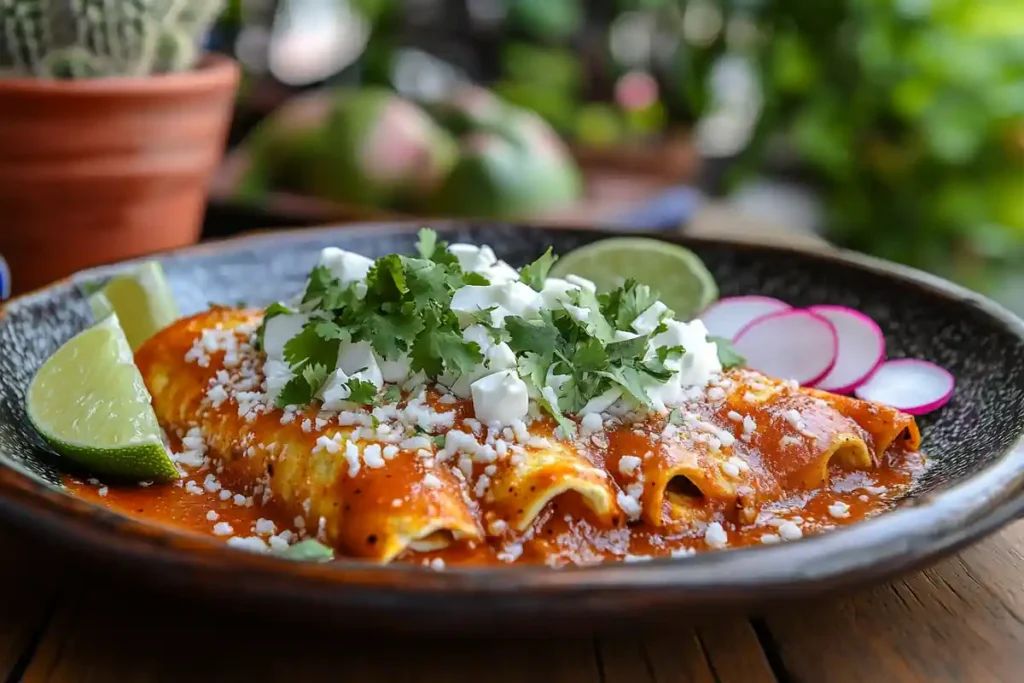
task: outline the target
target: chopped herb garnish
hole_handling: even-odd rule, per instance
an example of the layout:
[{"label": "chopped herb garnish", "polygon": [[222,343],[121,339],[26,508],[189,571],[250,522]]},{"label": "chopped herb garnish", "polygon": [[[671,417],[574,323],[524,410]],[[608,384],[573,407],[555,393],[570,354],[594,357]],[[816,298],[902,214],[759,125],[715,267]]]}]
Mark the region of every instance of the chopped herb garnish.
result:
[{"label": "chopped herb garnish", "polygon": [[633,279],[629,279],[619,288],[600,297],[603,313],[616,329],[623,330],[630,330],[632,322],[652,305],[659,300],[659,293],[648,286],[639,283]]},{"label": "chopped herb garnish", "polygon": [[373,383],[355,378],[350,378],[347,383],[350,393],[348,400],[359,405],[371,406],[375,404],[377,389]]},{"label": "chopped herb garnish", "polygon": [[284,558],[297,561],[322,562],[330,561],[334,559],[334,550],[315,539],[306,539],[279,551],[275,551],[274,555]]},{"label": "chopped herb garnish", "polygon": [[[387,361],[407,357],[411,372],[422,372],[428,379],[476,372],[485,358],[478,343],[463,338],[463,326],[450,305],[455,292],[463,286],[490,284],[484,274],[463,272],[458,260],[432,229],[421,229],[415,256],[392,254],[375,260],[364,280],[344,284],[323,266],[313,269],[299,311],[316,314],[284,347],[284,358],[297,375],[281,391],[277,405],[306,405],[321,391],[337,361],[340,344],[367,342],[378,357]],[[519,376],[528,385],[530,395],[566,434],[575,431],[575,423],[565,416],[579,414],[593,399],[614,391],[642,407],[653,407],[647,390],[670,379],[685,351],[682,346],[652,348],[651,339],[669,329],[665,322],[651,320],[658,327],[648,335],[635,335],[631,324],[659,300],[657,291],[630,279],[616,290],[599,296],[583,288],[570,289],[566,306],[506,316],[500,325],[491,318],[498,305],[482,310],[461,312],[462,322],[487,327],[493,344],[507,343],[517,359]],[[350,402],[366,406],[401,401],[401,389],[390,384],[381,395],[372,383],[352,378],[347,382]],[[555,257],[550,249],[519,273],[521,283],[541,292]],[[725,340],[715,339],[722,364],[728,369],[746,362]],[[280,303],[269,307],[265,319],[298,312]],[[444,444],[444,436],[432,438],[439,447]],[[672,311],[665,310],[660,320],[670,318]]]},{"label": "chopped herb garnish", "polygon": [[724,370],[746,366],[747,359],[735,349],[730,340],[721,337],[709,336],[707,340],[713,342],[717,345],[719,359]]},{"label": "chopped herb garnish", "polygon": [[421,258],[428,260],[432,259],[437,247],[437,235],[434,230],[427,228],[419,229],[418,235],[417,250]]},{"label": "chopped herb garnish", "polygon": [[533,262],[520,270],[520,281],[537,291],[542,291],[545,281],[552,266],[557,259],[557,256],[553,255],[552,247],[548,247],[544,254]]}]

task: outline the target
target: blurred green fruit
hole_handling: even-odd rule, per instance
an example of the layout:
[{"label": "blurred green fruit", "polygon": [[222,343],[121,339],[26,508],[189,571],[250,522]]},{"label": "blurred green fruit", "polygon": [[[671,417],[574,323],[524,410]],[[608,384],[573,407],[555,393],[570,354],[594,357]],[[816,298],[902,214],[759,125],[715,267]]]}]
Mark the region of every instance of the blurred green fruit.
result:
[{"label": "blurred green fruit", "polygon": [[332,100],[326,92],[317,92],[293,98],[261,122],[249,136],[244,145],[249,163],[237,189],[237,196],[244,201],[260,204],[269,192],[276,190],[307,192],[311,185],[311,174],[315,157],[324,147],[324,128],[330,113]]},{"label": "blurred green fruit", "polygon": [[444,99],[425,105],[427,110],[439,124],[451,133],[458,136],[478,129],[482,126],[497,124],[507,112],[504,103],[487,89],[475,86],[463,86]]},{"label": "blurred green fruit", "polygon": [[415,204],[434,190],[447,174],[458,154],[455,140],[416,105],[384,89],[364,89],[356,91],[341,91],[330,114],[323,135],[324,148],[316,156],[311,179],[313,193],[325,199],[362,205],[399,208]]},{"label": "blurred green fruit", "polygon": [[540,117],[532,113],[508,107],[507,114],[498,121],[491,121],[462,138],[460,159],[429,205],[433,213],[455,216],[507,218],[535,215],[571,204],[581,196],[582,187],[580,172],[564,143]]}]

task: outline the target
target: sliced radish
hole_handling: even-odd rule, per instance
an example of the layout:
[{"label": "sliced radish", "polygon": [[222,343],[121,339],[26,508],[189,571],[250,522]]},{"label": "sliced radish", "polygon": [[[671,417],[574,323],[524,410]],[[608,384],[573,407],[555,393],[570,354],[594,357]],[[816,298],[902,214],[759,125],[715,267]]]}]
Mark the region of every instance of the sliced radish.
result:
[{"label": "sliced radish", "polygon": [[737,335],[734,342],[735,349],[747,358],[748,367],[772,377],[795,380],[806,386],[813,385],[828,375],[836,363],[838,348],[838,339],[835,327],[829,320],[807,310],[791,310],[777,312],[761,317],[744,327]]},{"label": "sliced radish", "polygon": [[733,341],[741,330],[755,320],[764,316],[791,309],[790,305],[780,300],[762,296],[738,296],[720,300],[704,311],[700,318],[711,335],[728,339]]},{"label": "sliced radish", "polygon": [[835,326],[838,338],[838,351],[836,363],[831,372],[816,384],[817,388],[835,393],[849,393],[867,381],[871,376],[885,361],[885,340],[882,331],[874,321],[863,313],[847,307],[831,305],[811,306],[808,310],[830,321]]},{"label": "sliced radish", "polygon": [[954,390],[955,380],[947,370],[927,361],[912,359],[900,359],[884,363],[867,382],[855,390],[855,394],[859,399],[880,403],[913,415],[921,415],[938,409],[949,402]]}]

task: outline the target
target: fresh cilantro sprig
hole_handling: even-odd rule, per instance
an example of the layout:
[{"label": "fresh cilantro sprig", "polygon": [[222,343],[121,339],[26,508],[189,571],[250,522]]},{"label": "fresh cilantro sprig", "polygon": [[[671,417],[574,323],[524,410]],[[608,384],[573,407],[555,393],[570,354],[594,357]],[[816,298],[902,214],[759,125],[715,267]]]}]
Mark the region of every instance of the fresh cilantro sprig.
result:
[{"label": "fresh cilantro sprig", "polygon": [[520,281],[537,291],[542,291],[549,272],[552,266],[558,257],[554,255],[551,247],[548,248],[543,255],[530,264],[520,269]]},{"label": "fresh cilantro sprig", "polygon": [[709,336],[708,340],[715,343],[717,347],[719,360],[724,370],[745,366],[748,360],[735,349],[730,340],[721,337],[713,336]]},{"label": "fresh cilantro sprig", "polygon": [[[301,312],[317,314],[285,348],[285,359],[298,374],[281,392],[278,405],[305,404],[310,402],[327,379],[320,371],[304,372],[304,368],[334,368],[340,343],[366,341],[381,358],[393,359],[408,355],[413,372],[423,371],[431,379],[445,373],[465,373],[483,360],[478,343],[464,341],[458,319],[449,307],[455,290],[467,284],[489,284],[480,274],[463,272],[457,260],[431,229],[420,230],[417,258],[393,254],[376,259],[365,280],[344,285],[324,266],[313,269],[302,299]],[[361,383],[351,387],[353,403],[369,404],[376,397]],[[276,304],[268,310],[260,336],[265,332],[266,320],[278,315],[296,312],[281,304]]]}]

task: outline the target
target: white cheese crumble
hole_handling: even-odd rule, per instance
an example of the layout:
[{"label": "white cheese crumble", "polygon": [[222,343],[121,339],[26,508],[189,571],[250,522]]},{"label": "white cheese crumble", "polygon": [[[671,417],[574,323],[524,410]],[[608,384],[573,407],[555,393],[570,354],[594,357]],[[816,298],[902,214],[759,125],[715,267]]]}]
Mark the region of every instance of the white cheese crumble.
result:
[{"label": "white cheese crumble", "polygon": [[621,456],[618,467],[620,473],[626,476],[633,476],[642,462],[641,458],[631,455]]},{"label": "white cheese crumble", "polygon": [[228,536],[234,533],[232,525],[226,522],[219,522],[213,526],[213,534],[220,536]]},{"label": "white cheese crumble", "polygon": [[269,548],[264,540],[256,536],[244,537],[239,537],[235,536],[227,540],[227,545],[234,548],[251,552],[262,553],[267,552]]},{"label": "white cheese crumble", "polygon": [[784,521],[778,528],[779,533],[782,538],[787,541],[792,541],[799,540],[804,535],[801,529],[797,524],[792,521]]},{"label": "white cheese crumble", "polygon": [[846,502],[838,501],[828,507],[828,512],[833,518],[840,519],[844,519],[850,517],[850,507]]},{"label": "white cheese crumble", "polygon": [[710,548],[720,549],[728,545],[729,539],[727,533],[719,522],[711,522],[708,526],[705,532],[704,540]]},{"label": "white cheese crumble", "polygon": [[581,421],[581,433],[584,435],[589,435],[602,430],[604,426],[603,419],[600,413],[590,412],[584,415]]}]

